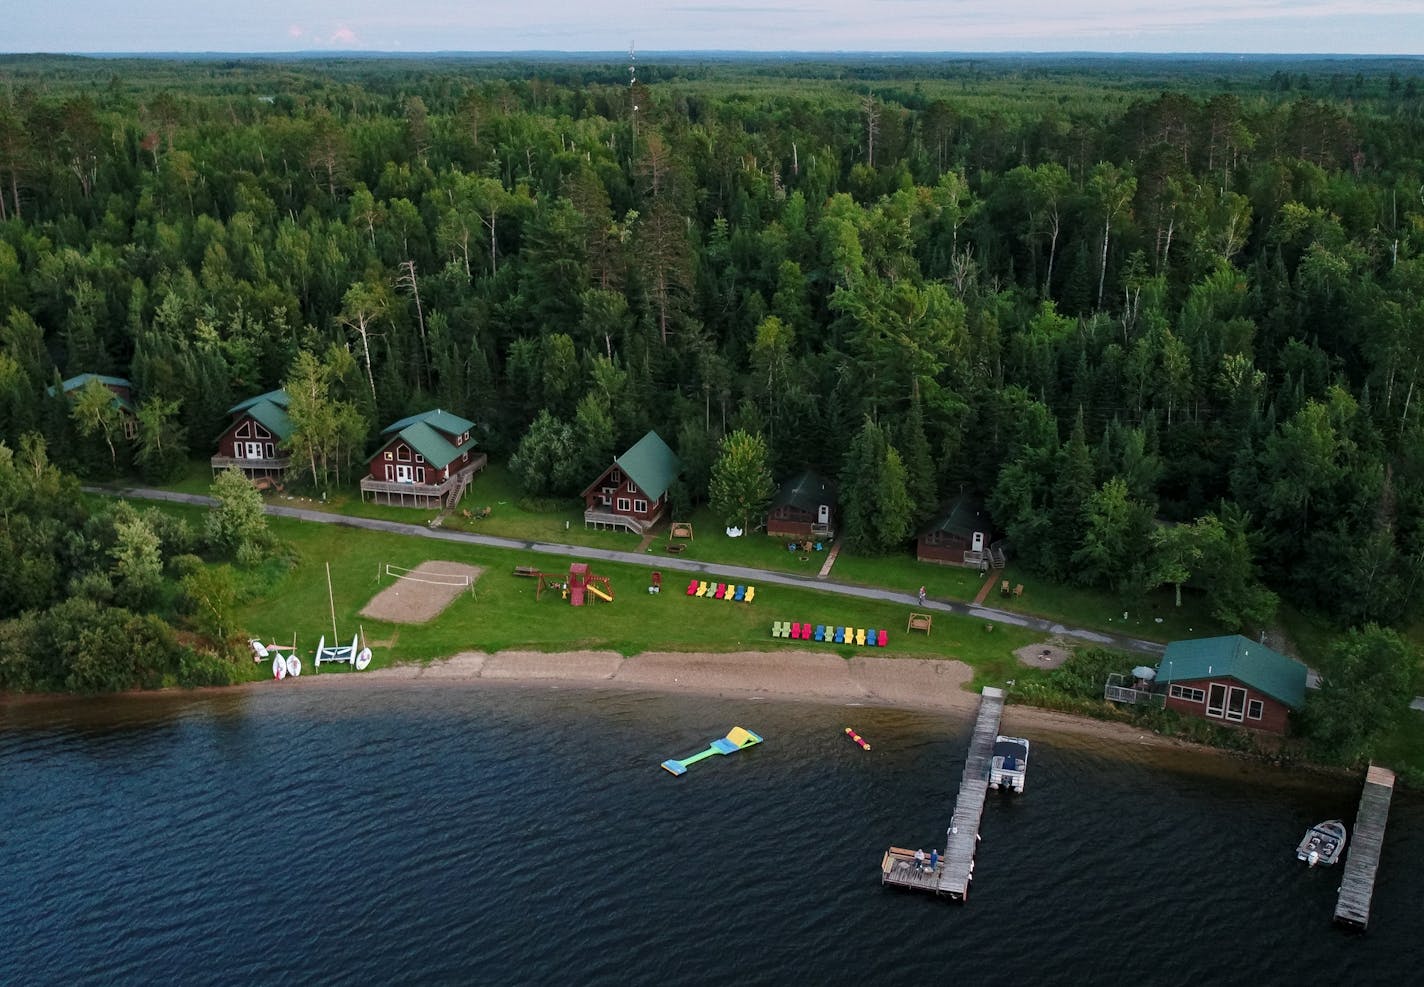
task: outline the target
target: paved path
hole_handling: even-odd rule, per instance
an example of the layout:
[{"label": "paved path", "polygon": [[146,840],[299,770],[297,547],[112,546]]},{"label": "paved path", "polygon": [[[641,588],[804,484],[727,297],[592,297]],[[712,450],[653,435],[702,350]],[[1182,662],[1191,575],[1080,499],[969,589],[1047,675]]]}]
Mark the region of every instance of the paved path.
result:
[{"label": "paved path", "polygon": [[[1022,627],[1050,635],[1060,635],[1100,645],[1143,654],[1158,655],[1165,649],[1162,644],[1123,636],[1069,627],[1049,620],[973,604],[930,600],[921,605],[915,594],[753,568],[672,557],[655,560],[656,569],[714,576],[740,583],[773,584],[904,605],[915,608]],[[432,528],[423,525],[343,515],[331,512],[267,503],[264,510],[269,515],[449,542],[470,544],[563,557],[572,556],[649,567],[648,555],[642,553],[517,539]],[[87,493],[215,507],[215,498],[142,487],[85,487]]]}]

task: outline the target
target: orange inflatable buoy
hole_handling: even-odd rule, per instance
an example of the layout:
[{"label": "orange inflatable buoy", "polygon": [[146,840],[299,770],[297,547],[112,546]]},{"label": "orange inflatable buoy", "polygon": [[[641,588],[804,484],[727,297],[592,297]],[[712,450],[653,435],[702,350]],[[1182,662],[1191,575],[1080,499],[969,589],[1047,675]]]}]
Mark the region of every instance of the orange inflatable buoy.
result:
[{"label": "orange inflatable buoy", "polygon": [[870,744],[866,741],[851,728],[847,727],[844,732],[856,743],[868,752],[871,748]]}]

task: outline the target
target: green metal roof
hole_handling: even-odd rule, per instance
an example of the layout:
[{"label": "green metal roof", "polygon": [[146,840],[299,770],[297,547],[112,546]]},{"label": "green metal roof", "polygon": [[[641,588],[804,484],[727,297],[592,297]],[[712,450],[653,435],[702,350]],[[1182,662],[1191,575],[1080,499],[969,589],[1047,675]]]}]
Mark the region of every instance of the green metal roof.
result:
[{"label": "green metal roof", "polygon": [[245,414],[263,425],[280,441],[285,441],[292,435],[294,428],[284,406],[268,399],[246,407]]},{"label": "green metal roof", "polygon": [[[89,373],[83,373],[62,381],[58,392],[68,396],[81,389],[91,381],[96,381],[108,388],[121,387],[132,390],[131,381],[119,377]],[[113,404],[132,415],[137,413],[131,400],[116,393],[113,398]],[[57,390],[53,385],[47,388],[47,394],[54,396]]]},{"label": "green metal roof", "polygon": [[398,437],[403,440],[431,466],[438,469],[444,467],[461,455],[461,451],[446,440],[440,433],[424,422],[416,422],[405,427],[394,436],[391,441]]},{"label": "green metal roof", "polygon": [[1299,709],[1304,705],[1307,671],[1304,664],[1238,634],[1218,637],[1177,641],[1168,644],[1159,663],[1156,681],[1164,684],[1229,675],[1295,709]]},{"label": "green metal roof", "polygon": [[971,535],[977,531],[991,532],[993,527],[992,522],[979,499],[971,494],[961,493],[957,499],[947,504],[935,518],[920,532],[924,536],[940,530],[952,534]]},{"label": "green metal roof", "polygon": [[381,435],[399,432],[412,424],[423,423],[449,435],[459,436],[474,428],[474,423],[464,418],[441,409],[435,409],[406,417],[383,429]]},{"label": "green metal roof", "polygon": [[248,410],[255,405],[262,402],[268,402],[284,409],[290,406],[290,399],[285,390],[279,388],[247,399],[234,405],[227,412],[235,415]]},{"label": "green metal roof", "polygon": [[63,393],[69,393],[80,388],[92,380],[96,380],[105,386],[132,389],[132,384],[128,379],[112,376],[90,373],[83,373],[62,381],[60,387]]},{"label": "green metal roof", "polygon": [[835,504],[836,488],[833,484],[811,470],[807,470],[799,475],[783,483],[772,500],[771,509],[790,506],[813,515],[821,504]]},{"label": "green metal roof", "polygon": [[681,463],[677,456],[655,432],[651,430],[621,456],[615,458],[615,462],[638,488],[652,500],[659,499],[680,471]]}]

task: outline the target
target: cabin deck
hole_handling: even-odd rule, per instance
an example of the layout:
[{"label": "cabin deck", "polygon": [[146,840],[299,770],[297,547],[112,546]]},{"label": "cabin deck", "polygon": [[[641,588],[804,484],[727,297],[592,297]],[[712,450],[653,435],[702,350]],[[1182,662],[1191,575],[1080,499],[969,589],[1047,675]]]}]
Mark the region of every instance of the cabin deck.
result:
[{"label": "cabin deck", "polygon": [[1004,704],[1004,695],[1001,689],[986,687],[983,691],[978,716],[971,739],[944,851],[938,867],[934,872],[914,869],[914,852],[891,846],[882,859],[882,884],[949,895],[953,900],[966,901],[974,865],[974,856],[979,838],[979,828],[988,787],[989,766]]},{"label": "cabin deck", "polygon": [[1395,779],[1394,772],[1371,764],[1366,775],[1351,842],[1347,849],[1347,856],[1334,915],[1334,922],[1363,931],[1367,927],[1374,885]]}]

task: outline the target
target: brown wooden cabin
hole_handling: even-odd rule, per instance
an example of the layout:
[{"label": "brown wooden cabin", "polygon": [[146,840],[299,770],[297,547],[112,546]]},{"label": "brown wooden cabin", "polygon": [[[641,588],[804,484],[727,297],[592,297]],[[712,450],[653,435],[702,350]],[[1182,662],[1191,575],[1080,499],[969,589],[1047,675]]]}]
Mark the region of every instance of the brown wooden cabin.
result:
[{"label": "brown wooden cabin", "polygon": [[961,493],[959,497],[945,506],[920,533],[917,539],[916,556],[918,561],[979,568],[992,559],[990,551],[993,538],[993,524],[981,501],[972,494]]},{"label": "brown wooden cabin", "polygon": [[680,460],[654,431],[649,431],[633,446],[613,462],[582,494],[586,504],[585,526],[629,531],[640,535],[658,521],[666,509],[668,488],[681,470]]},{"label": "brown wooden cabin", "polygon": [[836,513],[836,486],[810,469],[782,483],[771,504],[766,519],[767,536],[797,539],[816,539],[829,540],[833,538]]},{"label": "brown wooden cabin", "polygon": [[1290,712],[1303,708],[1308,671],[1302,663],[1238,634],[1219,637],[1171,642],[1166,648],[1157,668],[1152,690],[1165,693],[1165,705],[1183,715],[1198,717],[1213,722],[1279,734],[1288,732]]},{"label": "brown wooden cabin", "polygon": [[384,442],[367,461],[367,475],[361,479],[360,486],[363,502],[369,494],[374,501],[398,506],[451,508],[458,504],[474,474],[484,469],[487,463],[487,454],[474,450],[475,443],[470,434],[473,423],[457,415],[438,409],[402,418],[383,430]]},{"label": "brown wooden cabin", "polygon": [[290,458],[283,447],[295,428],[286,412],[290,402],[286,390],[278,389],[245,399],[227,410],[234,419],[217,439],[217,453],[209,460],[214,474],[235,466],[256,483],[269,483],[279,480],[290,464]]},{"label": "brown wooden cabin", "polygon": [[[138,436],[138,422],[135,407],[132,400],[132,383],[127,379],[113,376],[90,373],[83,373],[62,381],[58,386],[60,393],[71,398],[91,381],[97,381],[115,395],[114,404],[120,409],[123,433],[126,439],[133,440]],[[56,388],[50,387],[48,393],[53,394]]]}]

